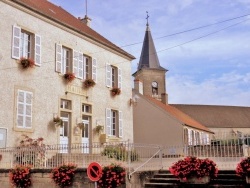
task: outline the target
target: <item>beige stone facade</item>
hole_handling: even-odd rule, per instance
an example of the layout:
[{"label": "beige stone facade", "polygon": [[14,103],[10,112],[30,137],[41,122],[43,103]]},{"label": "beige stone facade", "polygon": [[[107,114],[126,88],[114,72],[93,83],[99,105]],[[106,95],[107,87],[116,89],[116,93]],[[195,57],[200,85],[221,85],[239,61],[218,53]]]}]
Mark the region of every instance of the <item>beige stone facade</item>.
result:
[{"label": "beige stone facade", "polygon": [[[16,145],[21,135],[25,134],[32,138],[43,137],[46,144],[61,144],[60,135],[65,134],[68,138],[68,143],[82,143],[82,130],[77,127],[77,123],[85,122],[87,116],[88,132],[88,143],[99,142],[100,134],[105,134],[106,141],[125,141],[129,139],[133,142],[133,130],[132,107],[128,104],[132,95],[131,80],[131,57],[125,55],[116,51],[69,28],[60,23],[47,18],[12,1],[0,0],[1,27],[0,44],[0,51],[1,91],[0,129],[7,130],[7,135],[1,133],[1,139],[6,142],[5,146],[8,147]],[[66,82],[64,78],[64,72],[57,69],[58,55],[56,48],[58,44],[63,48],[65,48],[70,55],[71,67],[75,57],[75,50],[80,57],[80,54],[89,58],[93,76],[93,68],[96,83],[95,86],[87,89],[83,87],[83,81],[86,79],[76,78],[71,82]],[[15,27],[19,28],[31,36],[31,50],[32,56],[38,64],[31,68],[23,69],[18,58],[13,58],[13,31]],[[113,68],[118,72],[115,76],[121,90],[121,94],[116,96],[111,96],[111,91],[112,86],[107,86],[107,72],[108,66]],[[66,117],[67,122],[63,120],[65,129],[54,126],[53,119],[55,115]],[[94,130],[97,125],[103,126],[101,133],[97,134]],[[115,114],[115,123],[112,119],[113,116],[107,116],[107,111]],[[38,56],[37,55],[36,47],[40,48]],[[93,60],[95,60],[95,66],[93,66]],[[79,66],[77,71],[80,71]]]}]

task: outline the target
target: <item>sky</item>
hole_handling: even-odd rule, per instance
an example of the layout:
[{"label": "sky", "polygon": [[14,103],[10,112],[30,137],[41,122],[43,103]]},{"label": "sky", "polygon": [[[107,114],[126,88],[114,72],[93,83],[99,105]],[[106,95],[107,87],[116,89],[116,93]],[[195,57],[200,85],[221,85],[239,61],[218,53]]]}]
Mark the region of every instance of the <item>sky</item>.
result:
[{"label": "sky", "polygon": [[[145,34],[147,11],[149,16],[148,20],[151,32],[161,66],[169,70],[166,75],[166,86],[170,104],[192,104],[215,105],[240,106],[250,106],[250,0],[139,0],[88,0],[87,5],[87,15],[92,19],[90,27],[115,44],[136,57],[132,62],[132,73],[136,71],[139,62],[143,39]],[[50,0],[50,2],[62,7],[76,17],[84,17],[86,14],[86,0]]]}]

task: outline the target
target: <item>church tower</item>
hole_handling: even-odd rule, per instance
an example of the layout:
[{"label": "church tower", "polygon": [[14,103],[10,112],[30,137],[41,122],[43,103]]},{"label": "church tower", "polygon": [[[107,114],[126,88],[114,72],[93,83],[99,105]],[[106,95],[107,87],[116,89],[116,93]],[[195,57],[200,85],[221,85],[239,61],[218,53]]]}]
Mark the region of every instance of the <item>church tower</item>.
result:
[{"label": "church tower", "polygon": [[166,101],[165,103],[167,103],[166,85],[165,82],[165,75],[167,71],[165,68],[161,67],[159,61],[154,44],[148,22],[148,15],[147,17],[146,31],[145,33],[142,50],[141,53],[139,64],[137,70],[133,75],[135,79],[134,80],[134,89],[140,93],[144,95],[146,95],[151,96],[160,100],[164,97]]}]

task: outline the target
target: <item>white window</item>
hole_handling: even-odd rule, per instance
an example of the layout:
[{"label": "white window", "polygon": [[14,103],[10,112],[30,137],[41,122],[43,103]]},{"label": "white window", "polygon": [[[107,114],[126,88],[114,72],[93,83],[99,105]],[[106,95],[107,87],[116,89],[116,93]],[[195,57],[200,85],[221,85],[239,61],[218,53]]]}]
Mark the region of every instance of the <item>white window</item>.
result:
[{"label": "white window", "polygon": [[91,113],[92,111],[91,105],[87,104],[82,104],[82,112],[85,113]]},{"label": "white window", "polygon": [[71,101],[63,99],[61,99],[61,101],[60,108],[69,110],[73,109],[71,107]]},{"label": "white window", "polygon": [[59,44],[56,44],[56,71],[64,74],[67,73],[72,73],[73,71],[73,66],[72,62],[74,62],[75,61],[73,56],[72,54],[72,50]]},{"label": "white window", "polygon": [[108,65],[107,63],[106,68],[106,83],[107,87],[117,87],[121,89],[122,85],[121,86],[122,80],[122,74],[121,69],[114,66]]},{"label": "white window", "polygon": [[97,60],[94,58],[90,57],[86,55],[83,55],[84,59],[83,71],[84,71],[83,79],[93,79],[96,83],[97,79]]},{"label": "white window", "polygon": [[41,38],[39,35],[35,34],[32,33],[22,29],[21,28],[17,26],[13,26],[12,45],[12,58],[16,59],[20,59],[22,57],[26,58],[30,58],[34,60],[36,65],[41,65]]},{"label": "white window", "polygon": [[32,127],[32,99],[33,95],[32,92],[30,92],[22,90],[18,90],[17,101],[17,127],[20,128],[24,128],[31,129]]},{"label": "white window", "polygon": [[123,132],[122,117],[122,112],[120,111],[118,111],[107,108],[106,111],[106,133],[108,136],[112,136],[121,137],[123,136]]}]

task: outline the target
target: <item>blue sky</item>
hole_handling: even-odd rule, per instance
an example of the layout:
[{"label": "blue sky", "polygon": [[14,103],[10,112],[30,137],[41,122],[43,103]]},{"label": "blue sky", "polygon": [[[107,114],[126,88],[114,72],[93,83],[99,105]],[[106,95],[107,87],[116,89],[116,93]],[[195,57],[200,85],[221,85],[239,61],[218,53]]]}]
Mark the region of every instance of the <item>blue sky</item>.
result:
[{"label": "blue sky", "polygon": [[[143,0],[88,0],[88,15],[92,20],[91,27],[105,37],[117,45],[122,46],[137,43],[139,43],[122,48],[138,58],[132,62],[132,71],[135,72],[139,59],[146,26],[146,11],[149,11],[149,23],[151,31],[160,62],[163,67],[169,70],[166,75],[167,91],[169,95],[169,103],[184,104],[232,105],[235,106],[250,106],[250,16],[242,16],[250,14],[250,0]],[[77,17],[85,17],[86,11],[85,0],[49,0],[53,3],[62,7],[72,14]],[[210,24],[214,25],[200,29],[171,36],[169,35],[185,31]],[[242,17],[218,24],[214,24],[215,23],[239,17]]]}]

